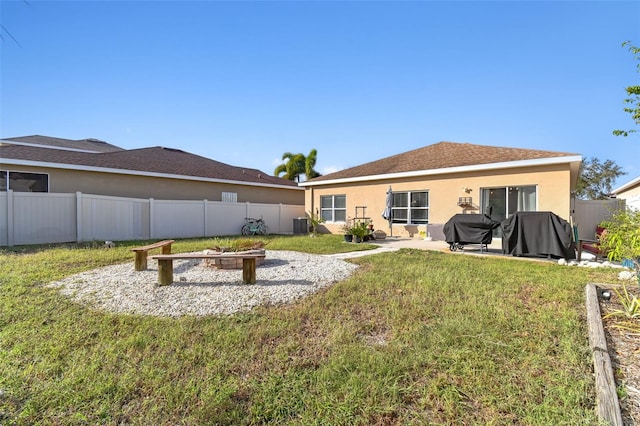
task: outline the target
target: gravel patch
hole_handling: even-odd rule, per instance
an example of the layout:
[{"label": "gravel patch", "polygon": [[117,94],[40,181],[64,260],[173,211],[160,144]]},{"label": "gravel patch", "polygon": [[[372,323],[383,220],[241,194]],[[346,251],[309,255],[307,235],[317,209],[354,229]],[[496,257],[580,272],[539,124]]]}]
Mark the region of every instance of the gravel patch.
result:
[{"label": "gravel patch", "polygon": [[267,251],[264,264],[256,268],[256,284],[248,285],[242,283],[242,270],[220,270],[203,266],[202,260],[174,260],[174,284],[160,287],[157,283],[157,262],[149,260],[149,270],[136,272],[133,262],[110,266],[77,274],[46,286],[59,288],[61,293],[78,302],[100,310],[114,312],[168,317],[222,315],[226,315],[241,311],[247,311],[259,305],[273,305],[289,303],[349,277],[358,266],[333,257],[288,251]]}]

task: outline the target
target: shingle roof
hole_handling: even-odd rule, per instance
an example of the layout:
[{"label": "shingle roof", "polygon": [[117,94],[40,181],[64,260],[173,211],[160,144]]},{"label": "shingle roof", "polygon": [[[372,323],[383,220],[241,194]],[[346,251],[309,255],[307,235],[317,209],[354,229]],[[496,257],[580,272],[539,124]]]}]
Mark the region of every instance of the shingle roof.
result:
[{"label": "shingle roof", "polygon": [[33,146],[8,145],[0,147],[0,158],[79,166],[78,169],[89,167],[123,170],[137,172],[175,175],[262,184],[298,187],[297,183],[281,178],[269,175],[259,170],[233,166],[176,149],[157,147],[99,153],[91,153],[43,148]]},{"label": "shingle roof", "polygon": [[541,159],[580,155],[569,153],[504,147],[486,146],[467,143],[445,142],[438,143],[374,161],[309,180],[307,183],[311,183],[332,180],[384,175],[442,169],[498,163]]},{"label": "shingle roof", "polygon": [[100,140],[91,138],[87,139],[75,140],[36,135],[31,136],[26,136],[9,138],[5,138],[2,140],[13,141],[20,144],[37,145],[41,145],[45,147],[52,147],[66,149],[73,149],[97,152],[108,152],[121,151],[124,149]]}]

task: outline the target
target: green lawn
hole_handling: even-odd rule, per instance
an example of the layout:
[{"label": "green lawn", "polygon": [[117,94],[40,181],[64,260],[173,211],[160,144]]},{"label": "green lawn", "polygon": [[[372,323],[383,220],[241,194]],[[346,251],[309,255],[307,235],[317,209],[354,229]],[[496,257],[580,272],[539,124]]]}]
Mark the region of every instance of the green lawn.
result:
[{"label": "green lawn", "polygon": [[[189,424],[244,425],[264,424],[335,425],[440,424],[596,424],[594,388],[585,319],[584,286],[586,282],[615,282],[616,271],[570,268],[549,263],[410,250],[366,256],[352,261],[361,266],[353,277],[289,306],[266,307],[234,316],[172,319],[103,313],[75,304],[43,284],[77,272],[119,262],[134,262],[129,249],[140,242],[127,242],[107,251],[98,245],[34,247],[0,251],[0,424],[117,424],[162,425]],[[338,236],[302,237],[269,237],[268,250],[283,249],[321,253],[370,248],[366,245],[344,244]],[[198,250],[217,244],[210,240],[182,240],[174,244],[174,252]]]}]

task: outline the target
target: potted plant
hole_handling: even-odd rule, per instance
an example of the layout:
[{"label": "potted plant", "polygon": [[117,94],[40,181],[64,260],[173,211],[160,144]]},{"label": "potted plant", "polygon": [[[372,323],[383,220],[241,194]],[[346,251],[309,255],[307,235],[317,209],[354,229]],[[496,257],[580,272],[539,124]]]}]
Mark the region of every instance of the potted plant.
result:
[{"label": "potted plant", "polygon": [[358,243],[362,241],[366,235],[368,235],[369,231],[367,223],[368,222],[360,221],[354,224],[352,228],[352,232],[355,242]]},{"label": "potted plant", "polygon": [[353,232],[352,228],[349,224],[349,222],[346,222],[341,228],[343,232],[345,242],[352,242],[353,240]]},{"label": "potted plant", "polygon": [[420,230],[419,233],[419,237],[424,240],[427,241],[432,241],[432,239],[430,235],[427,231],[427,227],[425,225],[425,230]]}]

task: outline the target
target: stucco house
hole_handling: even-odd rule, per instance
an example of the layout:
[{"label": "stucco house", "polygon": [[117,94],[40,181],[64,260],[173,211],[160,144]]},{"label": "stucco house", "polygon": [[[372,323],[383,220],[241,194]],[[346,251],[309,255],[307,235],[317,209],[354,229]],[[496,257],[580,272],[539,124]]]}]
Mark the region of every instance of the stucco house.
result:
[{"label": "stucco house", "polygon": [[15,191],[69,193],[77,192],[100,195],[177,200],[199,200],[304,205],[304,191],[295,182],[272,176],[259,170],[234,166],[179,150],[160,146],[127,150],[96,139],[73,140],[36,135],[0,139],[0,191],[11,189]]},{"label": "stucco house", "polygon": [[[339,233],[344,223],[357,218],[368,218],[373,222],[374,228],[394,236],[418,236],[422,230],[435,239],[443,239],[442,226],[456,213],[490,213],[493,219],[502,220],[517,211],[551,211],[568,221],[571,211],[571,197],[577,181],[582,155],[571,153],[478,145],[468,143],[441,142],[322,176],[300,184],[305,190],[305,210],[319,213],[326,221],[323,228],[324,232]],[[392,227],[382,216],[386,203],[386,193],[391,188],[393,194]]]},{"label": "stucco house", "polygon": [[616,198],[625,200],[627,207],[636,208],[634,209],[640,210],[640,176],[628,182],[613,190],[612,194],[616,196]]}]

